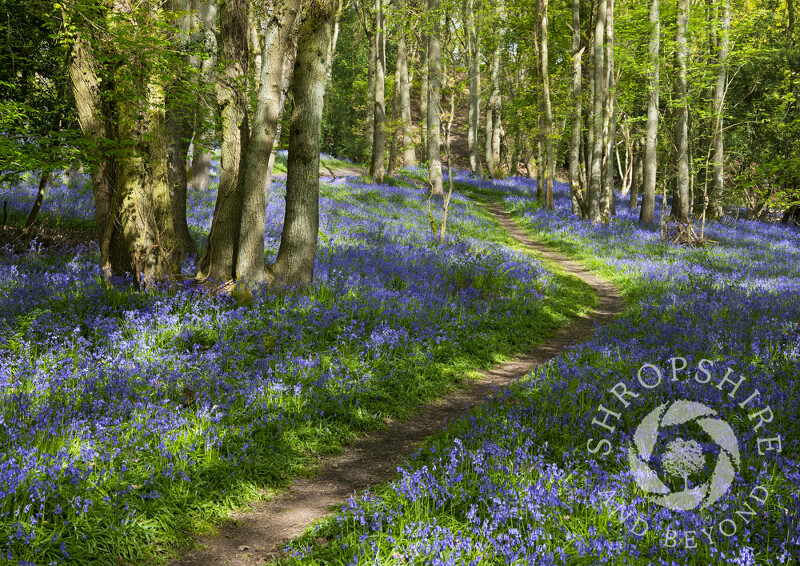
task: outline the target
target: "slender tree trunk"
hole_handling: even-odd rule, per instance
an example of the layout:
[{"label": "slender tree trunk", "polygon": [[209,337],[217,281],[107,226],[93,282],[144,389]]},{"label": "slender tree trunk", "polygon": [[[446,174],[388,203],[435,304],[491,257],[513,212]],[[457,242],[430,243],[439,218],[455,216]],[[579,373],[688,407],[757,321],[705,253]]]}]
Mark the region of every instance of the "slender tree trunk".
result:
[{"label": "slender tree trunk", "polygon": [[322,0],[304,7],[302,22],[300,28],[292,86],[294,105],[291,119],[286,191],[286,211],[278,255],[268,274],[268,280],[274,286],[308,286],[313,280],[319,225],[319,173],[320,139],[323,105],[326,82],[325,62],[331,45],[331,31],[337,12],[338,0]]},{"label": "slender tree trunk", "polygon": [[540,58],[544,115],[544,121],[546,145],[547,175],[547,181],[545,195],[545,208],[554,209],[553,190],[553,184],[555,172],[555,164],[553,142],[553,119],[551,106],[548,61],[549,57],[548,50],[548,0],[541,0],[541,17],[540,28],[541,32],[540,49]]},{"label": "slender tree trunk", "polygon": [[676,218],[679,222],[689,222],[689,163],[688,140],[688,108],[687,85],[687,66],[688,48],[686,35],[687,31],[689,10],[689,0],[678,0],[677,4],[676,41],[676,77],[675,88],[676,112],[675,135],[676,161],[676,195],[677,207],[673,207]]},{"label": "slender tree trunk", "polygon": [[601,196],[601,212],[610,216],[615,214],[613,172],[614,174],[614,158],[616,138],[615,94],[614,37],[614,0],[607,0],[607,5],[605,73],[605,82],[607,90],[605,99],[604,120],[604,133],[603,182]]},{"label": "slender tree trunk", "polygon": [[485,157],[489,175],[493,178],[498,178],[502,176],[500,171],[499,154],[500,107],[501,103],[500,66],[500,36],[498,32],[496,45],[492,56],[491,79],[491,90],[486,109],[485,134]]},{"label": "slender tree trunk", "polygon": [[638,195],[642,192],[644,181],[644,166],[643,145],[640,139],[637,138],[633,143],[633,166],[629,205],[629,211],[635,211],[638,207]]},{"label": "slender tree trunk", "polygon": [[400,28],[399,35],[397,60],[399,89],[400,95],[400,107],[402,131],[403,164],[407,169],[416,166],[416,159],[413,136],[413,127],[411,115],[410,92],[410,84],[408,72],[407,54],[405,36],[405,31]]},{"label": "slender tree trunk", "polygon": [[582,58],[583,50],[581,46],[580,19],[580,0],[572,0],[572,40],[571,51],[573,67],[573,74],[571,94],[573,105],[570,144],[570,153],[569,172],[572,198],[571,199],[573,215],[583,214],[576,193],[583,193],[583,187],[581,180],[580,150],[582,131]]},{"label": "slender tree trunk", "polygon": [[464,19],[466,23],[465,35],[466,39],[466,55],[468,59],[469,99],[468,126],[468,145],[470,168],[473,175],[483,177],[483,171],[479,148],[480,90],[480,43],[475,15],[475,0],[464,0]]},{"label": "slender tree trunk", "polygon": [[217,76],[216,87],[222,133],[219,186],[211,229],[198,268],[197,279],[225,282],[235,279],[236,255],[242,219],[243,187],[240,181],[241,161],[246,153],[250,130],[248,117],[249,105],[247,93],[241,86],[247,83],[249,59],[250,40],[249,3],[245,0],[227,0],[220,7],[220,59],[225,65]]},{"label": "slender tree trunk", "polygon": [[[390,177],[394,176],[397,161],[399,140],[400,134],[399,105],[400,75],[399,63],[396,62],[394,87],[392,101],[392,112],[391,116],[392,120],[390,149],[389,152],[389,161],[387,169],[387,173]],[[398,56],[397,61],[400,61]]]},{"label": "slender tree trunk", "polygon": [[727,62],[729,51],[730,7],[730,0],[722,0],[722,17],[717,58],[717,75],[713,95],[712,159],[712,180],[709,195],[708,216],[717,217],[721,215],[722,209],[720,203],[724,188],[724,150],[723,135],[724,121],[723,117],[724,101],[727,85]]},{"label": "slender tree trunk", "polygon": [[266,216],[266,189],[269,172],[269,161],[276,137],[282,94],[284,63],[292,43],[291,35],[300,11],[300,0],[286,0],[267,22],[259,22],[258,28],[263,30],[259,44],[260,51],[259,88],[251,131],[243,161],[243,170],[240,174],[242,201],[241,223],[239,231],[239,241],[236,250],[235,277],[238,282],[251,286],[263,283],[265,275],[264,245]]},{"label": "slender tree trunk", "polygon": [[[217,54],[217,44],[215,31],[217,18],[217,7],[216,0],[204,0],[200,5],[198,12],[198,31],[193,35],[192,44],[198,49],[203,51],[204,57],[199,63],[200,76],[198,78],[205,90],[212,90],[216,80],[215,74]],[[194,138],[194,147],[192,159],[190,184],[195,191],[208,192],[211,162],[211,155],[203,148],[202,139],[204,133],[202,125],[208,112],[205,101],[201,98],[196,106],[195,127],[193,134]]]},{"label": "slender tree trunk", "polygon": [[428,137],[427,133],[428,125],[428,114],[430,95],[429,47],[429,38],[427,33],[423,30],[420,37],[420,66],[422,74],[420,81],[420,134],[421,162],[428,162],[429,158],[428,153]]},{"label": "slender tree trunk", "polygon": [[367,79],[366,123],[365,132],[365,142],[368,148],[372,151],[374,145],[375,121],[375,83],[377,48],[377,38],[373,30],[366,30],[369,35],[370,46]]},{"label": "slender tree trunk", "polygon": [[589,185],[588,190],[588,216],[590,221],[594,223],[600,222],[601,218],[600,201],[602,186],[602,160],[604,148],[603,128],[605,101],[607,94],[607,86],[605,82],[604,50],[605,36],[605,28],[607,17],[607,9],[606,0],[598,0],[597,18],[595,23],[593,67],[594,83],[594,91],[592,115],[593,145],[591,149],[592,153]]},{"label": "slender tree trunk", "polygon": [[375,0],[376,22],[376,28],[375,32],[376,42],[375,71],[375,92],[373,101],[374,105],[374,129],[370,175],[376,183],[382,183],[384,175],[384,154],[386,141],[385,122],[385,31],[383,0]]},{"label": "slender tree trunk", "polygon": [[649,70],[649,78],[644,165],[644,176],[642,194],[642,202],[639,220],[639,224],[653,224],[655,220],[655,196],[657,165],[657,139],[658,125],[660,42],[660,14],[658,0],[651,0],[649,15],[650,31],[650,38],[648,46]]},{"label": "slender tree trunk", "polygon": [[[282,79],[282,83],[279,101],[278,117],[283,115],[286,100],[289,98],[289,93],[294,66],[297,53],[297,39],[300,22],[298,18],[295,22],[289,37],[289,47],[283,62]],[[277,154],[277,150],[281,136],[283,122],[278,121],[275,134],[275,141],[273,144],[273,150],[269,157],[269,161],[266,188],[270,189],[274,165]],[[328,81],[330,81],[332,66],[332,58],[329,57],[326,66]],[[336,46],[332,40],[332,49]],[[333,38],[337,37],[335,32]],[[334,30],[337,29],[335,25]]]},{"label": "slender tree trunk", "polygon": [[33,225],[38,217],[43,201],[52,173],[52,168],[46,168],[42,171],[38,187],[36,198],[24,226],[24,230],[29,230]]},{"label": "slender tree trunk", "polygon": [[[186,253],[196,254],[197,248],[188,229],[186,212],[188,182],[186,165],[190,141],[194,134],[197,103],[190,91],[192,86],[196,86],[190,72],[182,71],[167,91],[166,111],[168,155],[168,177],[173,223],[177,239]],[[189,0],[171,0],[171,9],[178,14],[175,24],[177,32],[173,42],[177,50],[184,53],[184,61],[187,67],[192,63],[192,56],[186,52],[189,46],[191,19]],[[200,66],[198,61],[194,66]]]},{"label": "slender tree trunk", "polygon": [[431,33],[429,37],[429,48],[430,96],[428,106],[428,148],[429,180],[431,196],[444,196],[442,169],[440,149],[441,93],[442,70],[441,59],[440,30],[440,0],[428,0],[428,14],[431,24]]}]

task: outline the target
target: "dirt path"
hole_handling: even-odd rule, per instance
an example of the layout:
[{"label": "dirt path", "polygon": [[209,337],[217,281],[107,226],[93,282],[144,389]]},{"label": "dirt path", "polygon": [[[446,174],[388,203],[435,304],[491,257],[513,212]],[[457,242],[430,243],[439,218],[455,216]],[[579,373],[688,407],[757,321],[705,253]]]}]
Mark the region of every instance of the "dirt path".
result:
[{"label": "dirt path", "polygon": [[566,272],[580,277],[596,290],[599,302],[597,310],[590,315],[574,319],[533,351],[506,364],[484,372],[482,377],[426,406],[413,418],[400,422],[390,422],[386,430],[363,437],[346,448],[342,454],[324,461],[315,477],[296,479],[280,497],[231,514],[233,521],[226,522],[214,537],[202,537],[198,541],[205,549],[188,553],[172,566],[215,565],[249,566],[263,563],[277,555],[279,547],[289,539],[301,534],[311,522],[329,514],[334,506],[342,505],[353,493],[394,478],[397,467],[412,453],[425,438],[440,431],[444,423],[454,420],[465,413],[470,406],[481,402],[495,391],[526,375],[536,366],[545,362],[573,343],[591,336],[596,324],[605,325],[624,308],[624,303],[614,287],[562,255],[528,238],[499,205],[489,205],[488,209],[514,238],[561,266]]}]

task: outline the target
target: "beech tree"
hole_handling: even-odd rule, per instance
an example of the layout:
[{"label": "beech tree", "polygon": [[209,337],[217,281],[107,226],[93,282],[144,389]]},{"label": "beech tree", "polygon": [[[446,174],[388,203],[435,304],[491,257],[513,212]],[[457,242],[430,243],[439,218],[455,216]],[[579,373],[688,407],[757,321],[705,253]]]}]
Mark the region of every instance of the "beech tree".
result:
[{"label": "beech tree", "polygon": [[428,4],[427,16],[430,29],[428,37],[428,51],[429,79],[427,113],[427,144],[428,176],[431,196],[444,196],[440,145],[441,145],[440,127],[441,117],[441,98],[442,76],[440,24],[440,0],[427,0]]},{"label": "beech tree", "polygon": [[676,189],[674,197],[673,212],[675,218],[681,222],[689,222],[689,169],[687,71],[688,44],[686,35],[688,23],[689,0],[677,0],[675,65],[676,69],[675,90],[676,114],[674,140],[676,153]]},{"label": "beech tree", "polygon": [[481,90],[480,85],[481,81],[480,66],[480,40],[478,28],[480,17],[476,18],[476,0],[464,0],[465,49],[467,59],[469,90],[468,130],[468,146],[470,167],[472,174],[482,177],[483,173],[479,147],[479,129]]},{"label": "beech tree", "polygon": [[658,0],[651,0],[649,13],[650,35],[648,46],[649,77],[646,132],[645,139],[645,150],[643,168],[642,202],[640,211],[639,224],[652,224],[655,220],[655,194],[657,167],[657,144],[658,122],[660,46],[660,14]]},{"label": "beech tree", "polygon": [[374,6],[375,14],[375,58],[373,64],[375,71],[374,83],[373,114],[372,156],[370,168],[370,176],[378,183],[382,183],[384,174],[384,154],[386,141],[385,122],[385,67],[386,63],[385,52],[385,21],[383,0],[375,0]]}]

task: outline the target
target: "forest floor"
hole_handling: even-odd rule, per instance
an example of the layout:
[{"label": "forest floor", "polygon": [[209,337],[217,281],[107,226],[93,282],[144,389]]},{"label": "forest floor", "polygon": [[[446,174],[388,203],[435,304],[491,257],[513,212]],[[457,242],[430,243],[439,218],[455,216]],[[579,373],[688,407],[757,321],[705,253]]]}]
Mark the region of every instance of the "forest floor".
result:
[{"label": "forest floor", "polygon": [[[321,460],[317,473],[311,477],[296,479],[292,485],[276,498],[236,512],[214,534],[201,537],[197,540],[199,548],[188,552],[172,566],[225,564],[239,566],[260,564],[280,556],[282,548],[288,540],[301,534],[314,522],[330,514],[335,507],[343,505],[353,494],[394,478],[397,467],[416,450],[423,441],[468,411],[470,407],[482,402],[551,359],[576,342],[589,338],[598,326],[607,324],[624,309],[624,302],[614,285],[584,269],[581,265],[547,246],[532,240],[520,229],[508,213],[498,204],[486,203],[488,210],[514,239],[528,250],[558,266],[561,271],[581,279],[594,289],[598,299],[598,306],[592,313],[573,319],[532,351],[509,362],[483,372],[479,378],[427,405],[414,417],[400,421],[388,421],[386,429],[364,436],[344,449],[340,455]],[[335,171],[334,176],[349,174],[344,171]]]}]

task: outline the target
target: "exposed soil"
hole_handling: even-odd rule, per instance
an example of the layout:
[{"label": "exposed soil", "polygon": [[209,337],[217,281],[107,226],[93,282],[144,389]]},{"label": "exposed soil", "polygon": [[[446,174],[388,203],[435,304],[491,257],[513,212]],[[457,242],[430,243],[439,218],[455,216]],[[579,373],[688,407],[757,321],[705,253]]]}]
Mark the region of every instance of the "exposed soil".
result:
[{"label": "exposed soil", "polygon": [[283,544],[302,533],[312,522],[330,514],[334,508],[345,503],[348,497],[373,485],[385,482],[395,477],[397,467],[428,437],[438,432],[448,423],[463,415],[471,406],[482,402],[499,389],[526,375],[539,364],[543,364],[574,343],[592,336],[596,326],[606,324],[625,307],[623,301],[613,285],[589,272],[561,254],[531,240],[499,205],[489,205],[488,209],[514,238],[559,265],[568,273],[578,276],[595,289],[598,297],[598,308],[592,314],[573,319],[533,351],[510,362],[484,372],[482,377],[422,408],[416,416],[402,422],[389,422],[386,429],[363,437],[346,448],[341,455],[323,460],[316,477],[296,479],[278,498],[233,513],[231,520],[220,527],[217,535],[200,537],[197,542],[205,548],[187,553],[172,566],[225,564],[239,566],[256,565],[277,557]]}]

